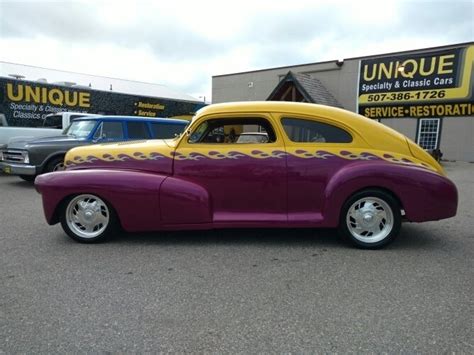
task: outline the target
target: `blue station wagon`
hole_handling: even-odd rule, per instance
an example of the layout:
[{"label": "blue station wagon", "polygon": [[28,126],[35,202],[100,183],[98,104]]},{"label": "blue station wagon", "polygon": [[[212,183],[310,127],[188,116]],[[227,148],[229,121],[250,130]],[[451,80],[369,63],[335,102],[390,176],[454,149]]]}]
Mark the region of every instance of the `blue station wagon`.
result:
[{"label": "blue station wagon", "polygon": [[64,156],[69,149],[83,145],[131,140],[163,139],[172,138],[184,131],[189,122],[185,120],[161,118],[147,118],[131,116],[96,116],[94,117],[81,117],[74,120],[59,136],[43,137],[30,140],[13,141],[0,148],[0,169],[5,173],[19,176],[26,181],[32,181],[40,174],[64,169]]}]

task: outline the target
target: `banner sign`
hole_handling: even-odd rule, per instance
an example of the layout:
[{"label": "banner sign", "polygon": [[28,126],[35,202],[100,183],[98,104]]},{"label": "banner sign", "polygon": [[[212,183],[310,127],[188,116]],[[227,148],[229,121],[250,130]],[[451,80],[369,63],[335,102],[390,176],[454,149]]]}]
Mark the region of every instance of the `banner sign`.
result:
[{"label": "banner sign", "polygon": [[474,45],[439,51],[434,51],[417,54],[394,56],[364,60],[360,61],[358,96],[358,110],[360,114],[370,118],[437,117],[462,116],[474,116],[474,96],[473,92],[474,80]]},{"label": "banner sign", "polygon": [[0,114],[4,114],[9,126],[28,126],[33,127],[42,125],[43,119],[47,114],[61,112],[73,112],[115,115],[155,117],[179,117],[186,116],[190,117],[199,109],[204,106],[204,103],[133,95],[110,91],[103,91],[86,88],[81,88],[5,78],[0,78]]}]

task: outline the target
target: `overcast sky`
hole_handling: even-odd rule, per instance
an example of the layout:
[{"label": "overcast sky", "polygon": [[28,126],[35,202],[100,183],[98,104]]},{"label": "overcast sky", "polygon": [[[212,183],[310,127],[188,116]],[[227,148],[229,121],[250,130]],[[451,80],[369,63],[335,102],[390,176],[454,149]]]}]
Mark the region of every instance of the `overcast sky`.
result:
[{"label": "overcast sky", "polygon": [[314,62],[473,41],[474,37],[474,0],[420,1],[323,1],[287,0],[181,1],[177,0],[147,1],[15,1],[0,0],[0,61],[4,61],[119,78],[164,84],[195,97],[204,96],[211,97],[211,76],[221,74]]}]

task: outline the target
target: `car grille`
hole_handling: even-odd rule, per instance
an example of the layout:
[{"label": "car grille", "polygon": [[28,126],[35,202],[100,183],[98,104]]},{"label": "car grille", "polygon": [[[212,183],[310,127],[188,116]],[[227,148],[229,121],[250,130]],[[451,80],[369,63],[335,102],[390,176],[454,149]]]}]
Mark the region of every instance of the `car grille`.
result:
[{"label": "car grille", "polygon": [[3,156],[3,161],[7,162],[18,163],[22,163],[24,162],[24,158],[27,153],[28,152],[23,151],[13,150],[3,150],[1,155],[0,156]]}]

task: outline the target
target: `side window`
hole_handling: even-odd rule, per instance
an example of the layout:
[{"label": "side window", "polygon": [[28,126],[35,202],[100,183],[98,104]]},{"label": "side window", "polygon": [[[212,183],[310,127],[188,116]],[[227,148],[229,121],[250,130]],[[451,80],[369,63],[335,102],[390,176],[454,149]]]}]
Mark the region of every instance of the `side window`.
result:
[{"label": "side window", "polygon": [[267,120],[262,118],[225,118],[223,119],[214,119],[208,120],[200,124],[194,131],[189,138],[188,143],[208,143],[243,144],[262,144],[276,142],[276,137],[273,128]]},{"label": "side window", "polygon": [[147,126],[145,122],[127,122],[128,136],[129,139],[146,139],[150,138],[147,128]]},{"label": "side window", "polygon": [[152,132],[152,137],[158,139],[164,139],[173,138],[183,132],[185,125],[168,123],[153,123],[151,124]]},{"label": "side window", "polygon": [[327,143],[348,143],[352,142],[352,137],[349,133],[342,129],[328,124],[316,121],[310,120],[291,118],[282,118],[282,124],[289,139],[294,142],[304,142]]},{"label": "side window", "polygon": [[97,139],[112,140],[123,139],[123,133],[122,124],[121,122],[117,122],[103,121],[97,128],[95,133],[94,135],[94,139],[99,140]]},{"label": "side window", "polygon": [[51,115],[53,116],[48,116],[44,119],[43,123],[43,127],[58,128],[62,128],[62,116],[60,115]]}]

